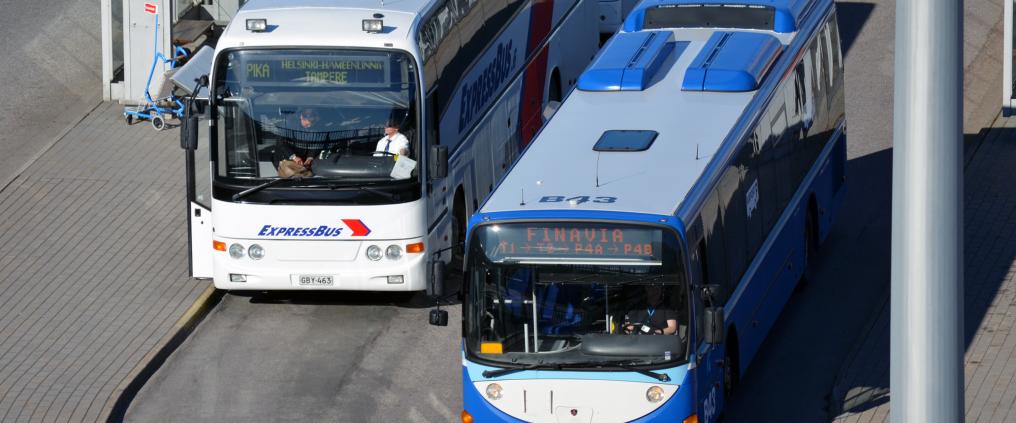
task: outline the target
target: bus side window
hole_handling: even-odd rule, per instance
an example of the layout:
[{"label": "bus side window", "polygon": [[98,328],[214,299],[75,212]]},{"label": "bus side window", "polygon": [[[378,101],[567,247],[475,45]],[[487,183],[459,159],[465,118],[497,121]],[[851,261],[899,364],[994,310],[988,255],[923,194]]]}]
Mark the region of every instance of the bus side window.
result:
[{"label": "bus side window", "polygon": [[727,282],[729,286],[724,286],[722,291],[729,294],[737,286],[746,267],[747,259],[746,255],[747,251],[746,233],[747,203],[744,190],[741,189],[741,171],[738,160],[725,170],[718,185],[719,202],[723,223],[723,235],[726,259]]},{"label": "bus side window", "polygon": [[[698,242],[696,250],[696,265],[693,267],[698,271],[699,277],[698,281],[702,285],[706,285],[710,283],[708,267],[706,264],[708,255],[705,240],[703,239]],[[705,305],[702,299],[702,293],[700,289],[692,295],[694,303],[696,340],[696,344],[701,343],[704,337],[704,328],[703,326]]]},{"label": "bus side window", "polygon": [[705,202],[701,215],[703,224],[704,238],[707,254],[704,263],[708,277],[707,283],[719,286],[716,299],[720,304],[724,304],[728,295],[728,289],[725,261],[725,247],[723,233],[723,224],[720,213],[718,190],[714,190]]},{"label": "bus side window", "polygon": [[426,142],[423,144],[427,146],[434,145],[440,145],[439,140],[440,122],[438,118],[439,113],[438,90],[434,89],[428,97],[427,95],[425,115],[426,123]]}]

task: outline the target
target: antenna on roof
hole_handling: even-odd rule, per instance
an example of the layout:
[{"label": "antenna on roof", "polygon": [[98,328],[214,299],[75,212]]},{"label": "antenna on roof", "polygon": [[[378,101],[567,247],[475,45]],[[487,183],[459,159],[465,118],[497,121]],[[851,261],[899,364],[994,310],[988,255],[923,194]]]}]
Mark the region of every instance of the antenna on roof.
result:
[{"label": "antenna on roof", "polygon": [[524,195],[524,187],[522,188],[520,188],[521,194],[521,199],[520,206],[524,206],[526,205]]},{"label": "antenna on roof", "polygon": [[696,150],[695,159],[698,160],[700,159],[699,152],[699,143],[696,143]]},{"label": "antenna on roof", "polygon": [[595,173],[595,187],[598,188],[600,187],[599,181],[599,177],[598,173],[599,165],[600,152],[598,150],[597,152],[596,164]]}]

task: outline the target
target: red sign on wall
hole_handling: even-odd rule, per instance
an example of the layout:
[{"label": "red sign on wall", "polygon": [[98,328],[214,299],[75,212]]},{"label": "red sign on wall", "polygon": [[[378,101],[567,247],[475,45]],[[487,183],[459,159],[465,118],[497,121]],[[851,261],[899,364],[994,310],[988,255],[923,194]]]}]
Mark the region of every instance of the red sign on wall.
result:
[{"label": "red sign on wall", "polygon": [[144,5],[144,9],[146,13],[153,14],[157,14],[158,12],[158,7],[156,4],[152,3],[145,3]]}]

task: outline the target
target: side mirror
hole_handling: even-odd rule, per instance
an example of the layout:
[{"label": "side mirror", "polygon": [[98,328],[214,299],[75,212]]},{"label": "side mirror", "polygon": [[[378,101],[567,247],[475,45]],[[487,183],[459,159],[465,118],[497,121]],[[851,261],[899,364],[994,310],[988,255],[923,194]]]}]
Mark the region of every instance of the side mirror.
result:
[{"label": "side mirror", "polygon": [[430,154],[431,161],[430,176],[431,179],[437,179],[446,178],[448,171],[448,147],[446,146],[435,145],[431,147]]},{"label": "side mirror", "polygon": [[196,150],[198,146],[199,128],[199,115],[195,113],[190,113],[183,122],[181,129],[181,138],[180,143],[182,148],[186,150]]},{"label": "side mirror", "polygon": [[720,344],[724,342],[724,331],[725,327],[724,320],[724,314],[723,307],[709,307],[705,309],[704,318],[704,331],[705,329],[704,339],[707,344]]},{"label": "side mirror", "polygon": [[446,264],[440,260],[434,260],[431,265],[431,270],[430,280],[428,286],[428,294],[433,297],[440,297],[444,295],[444,290],[446,271]]},{"label": "side mirror", "polygon": [[428,293],[436,302],[436,308],[430,311],[429,316],[429,321],[430,325],[439,326],[447,326],[448,322],[448,311],[440,309],[440,298],[444,293],[444,280],[446,272],[446,264],[440,260],[435,260],[431,265],[431,274],[429,284]]},{"label": "side mirror", "polygon": [[430,311],[429,320],[430,325],[437,326],[447,326],[448,322],[448,311],[439,309],[434,309]]}]

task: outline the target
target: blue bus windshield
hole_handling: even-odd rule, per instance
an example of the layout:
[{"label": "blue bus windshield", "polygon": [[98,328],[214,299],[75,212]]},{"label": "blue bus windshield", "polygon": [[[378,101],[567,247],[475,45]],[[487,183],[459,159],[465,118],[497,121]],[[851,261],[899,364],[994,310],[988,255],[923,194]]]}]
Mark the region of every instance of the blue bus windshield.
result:
[{"label": "blue bus windshield", "polygon": [[[467,292],[464,328],[467,352],[470,357],[495,365],[559,364],[563,366],[618,361],[639,365],[661,365],[686,360],[690,317],[687,282],[681,250],[673,233],[657,227],[592,223],[556,223],[536,222],[478,226],[473,232],[467,267]],[[618,337],[651,336],[671,337],[672,343],[650,342],[654,345],[673,345],[673,348],[603,348],[607,344],[617,345]]]}]

